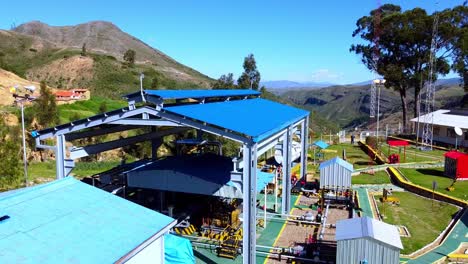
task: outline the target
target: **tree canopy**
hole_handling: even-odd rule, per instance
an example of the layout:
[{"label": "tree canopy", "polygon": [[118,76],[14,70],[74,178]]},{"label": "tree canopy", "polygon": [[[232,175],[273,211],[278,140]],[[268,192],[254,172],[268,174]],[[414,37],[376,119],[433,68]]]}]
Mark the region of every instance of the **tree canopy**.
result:
[{"label": "tree canopy", "polygon": [[2,161],[2,166],[0,166],[0,192],[16,187],[21,181],[21,164],[19,138],[17,138],[20,133],[17,131],[11,131],[12,129],[4,123],[4,119],[3,115],[0,119],[0,157]]},{"label": "tree canopy", "polygon": [[255,90],[258,90],[260,81],[261,78],[260,73],[257,69],[256,62],[253,54],[250,54],[246,57],[245,57],[243,65],[244,71],[239,78],[237,83],[238,87],[244,89],[251,88]]},{"label": "tree canopy", "polygon": [[446,50],[444,54],[450,55],[453,62],[451,67],[453,71],[457,72],[462,79],[464,86],[464,90],[468,93],[468,15],[467,1],[465,1],[463,5],[457,6],[452,9],[447,9],[439,13],[440,18],[439,32],[440,37]]},{"label": "tree canopy", "polygon": [[438,14],[441,18],[440,31],[452,31],[452,35],[448,34],[438,34],[435,39],[437,48],[433,76],[429,76],[432,34],[435,15],[429,15],[422,8],[416,8],[403,12],[399,6],[391,4],[386,4],[376,9],[371,11],[370,15],[362,17],[356,23],[357,29],[352,33],[353,37],[360,37],[365,43],[352,45],[350,51],[360,55],[363,63],[369,69],[386,79],[385,86],[399,91],[402,103],[403,117],[403,124],[406,128],[407,120],[407,93],[410,88],[414,89],[414,113],[416,117],[419,100],[419,95],[427,80],[436,80],[438,75],[446,75],[450,70],[449,58],[454,49],[449,46],[460,42],[457,29],[460,25],[444,22],[453,19],[453,10],[446,10],[444,15]]},{"label": "tree canopy", "polygon": [[126,62],[129,67],[133,67],[135,63],[136,56],[136,52],[134,50],[130,49],[128,49],[124,54],[123,58],[125,62]]},{"label": "tree canopy", "polygon": [[48,127],[59,123],[59,116],[55,96],[49,89],[44,81],[41,81],[40,86],[40,97],[35,101],[36,105],[35,106],[37,110],[36,112],[36,116],[38,123],[41,127]]},{"label": "tree canopy", "polygon": [[212,88],[215,89],[235,89],[236,87],[235,82],[234,84],[233,74],[231,73],[229,73],[225,75],[224,74],[215,82],[212,84]]}]

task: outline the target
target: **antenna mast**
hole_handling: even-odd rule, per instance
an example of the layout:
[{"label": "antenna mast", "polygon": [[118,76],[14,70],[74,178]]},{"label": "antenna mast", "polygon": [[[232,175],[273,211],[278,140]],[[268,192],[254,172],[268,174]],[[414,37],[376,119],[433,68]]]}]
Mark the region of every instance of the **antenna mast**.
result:
[{"label": "antenna mast", "polygon": [[[370,106],[370,118],[374,118],[376,115],[377,88],[377,84],[373,81],[376,80],[378,76],[377,70],[377,66],[379,57],[380,50],[379,52],[379,39],[381,31],[380,25],[381,17],[381,11],[380,9],[381,5],[379,0],[378,2],[378,7],[375,11],[374,18],[374,44],[375,44],[372,56],[373,66],[373,80],[371,83]],[[378,112],[377,115],[379,114]]]},{"label": "antenna mast", "polygon": [[422,145],[432,150],[433,140],[433,113],[435,106],[435,81],[433,77],[436,65],[436,59],[437,43],[436,36],[437,38],[439,16],[437,12],[434,17],[432,37],[431,44],[431,48],[429,62],[429,70],[428,79],[426,83],[425,103],[423,116],[424,124],[422,134]]}]

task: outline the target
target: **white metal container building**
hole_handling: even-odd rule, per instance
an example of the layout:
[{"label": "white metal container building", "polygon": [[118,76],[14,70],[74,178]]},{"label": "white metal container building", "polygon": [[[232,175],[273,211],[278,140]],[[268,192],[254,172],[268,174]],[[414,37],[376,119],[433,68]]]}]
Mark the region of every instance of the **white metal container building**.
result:
[{"label": "white metal container building", "polygon": [[397,227],[368,217],[357,218],[342,220],[337,222],[336,236],[337,244],[337,264],[361,263],[376,264],[395,264],[399,263],[400,251],[403,248]]},{"label": "white metal container building", "polygon": [[336,157],[320,164],[320,189],[331,189],[340,191],[352,188],[351,187],[351,175],[353,171],[353,165],[349,163],[338,157]]}]

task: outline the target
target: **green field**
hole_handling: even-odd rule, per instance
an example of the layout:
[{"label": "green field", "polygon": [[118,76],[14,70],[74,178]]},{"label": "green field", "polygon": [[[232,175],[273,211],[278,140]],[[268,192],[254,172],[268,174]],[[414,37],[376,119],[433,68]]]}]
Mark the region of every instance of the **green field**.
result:
[{"label": "green field", "polygon": [[[378,202],[379,211],[386,216],[384,222],[396,225],[403,225],[407,227],[412,237],[401,237],[404,248],[401,252],[403,254],[409,254],[423,247],[433,241],[447,226],[458,209],[454,206],[444,203],[429,200],[408,192],[394,192],[392,196],[400,198],[400,206],[386,204],[385,206]],[[376,200],[380,200],[381,196],[375,196]]]},{"label": "green field", "polygon": [[[377,164],[369,158],[370,157],[363,151],[361,149],[358,145],[352,145],[348,143],[343,143],[341,144],[332,145],[326,150],[332,150],[337,152],[331,153],[326,151],[324,155],[324,160],[328,160],[333,158],[337,156],[342,158],[343,149],[344,151],[345,149],[347,161],[353,165],[354,169],[372,166]],[[309,155],[313,156],[313,151],[311,151]]]},{"label": "green field", "polygon": [[404,148],[394,147],[389,148],[387,144],[382,144],[381,151],[387,158],[389,154],[400,154],[400,163],[419,162],[441,162],[444,160],[444,156],[443,156],[446,151],[436,149],[428,151],[423,151],[418,149],[414,146],[408,146],[406,149],[406,159],[405,161]]},{"label": "green field", "polygon": [[352,184],[387,184],[391,183],[390,179],[386,171],[384,170],[382,171],[376,171],[374,175],[361,173],[361,174],[354,176],[352,176]]},{"label": "green field", "polygon": [[453,179],[443,176],[443,168],[417,169],[411,169],[401,168],[400,170],[408,180],[409,180],[413,183],[427,188],[432,189],[432,185],[433,181],[437,182],[438,187],[436,191],[455,197],[465,200],[468,200],[468,181],[459,181],[454,184],[455,190],[450,192],[446,188],[453,184]]}]

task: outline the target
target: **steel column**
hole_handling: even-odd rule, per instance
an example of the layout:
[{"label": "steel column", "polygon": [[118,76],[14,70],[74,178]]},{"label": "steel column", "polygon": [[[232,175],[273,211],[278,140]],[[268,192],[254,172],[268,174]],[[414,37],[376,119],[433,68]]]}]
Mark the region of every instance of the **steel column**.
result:
[{"label": "steel column", "polygon": [[256,264],[256,190],[257,153],[257,144],[243,144],[243,159],[244,163],[243,176],[243,183],[242,187],[243,193],[243,245],[242,247],[243,253],[243,264]]},{"label": "steel column", "polygon": [[65,137],[62,133],[62,135],[57,135],[56,138],[55,159],[56,159],[56,177],[57,179],[61,179],[65,177]]},{"label": "steel column", "polygon": [[282,214],[288,214],[290,210],[291,190],[291,155],[292,141],[291,143],[292,137],[292,127],[288,127],[287,132],[284,137],[283,142],[283,175],[282,180],[283,178],[282,184],[283,188],[282,193]]},{"label": "steel column", "polygon": [[308,137],[308,115],[304,120],[304,121],[301,125],[301,160],[300,175],[299,180],[305,177],[306,177],[307,171],[308,148],[308,141],[307,143]]}]

